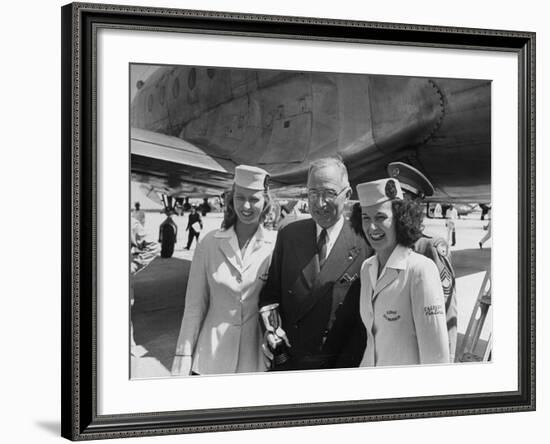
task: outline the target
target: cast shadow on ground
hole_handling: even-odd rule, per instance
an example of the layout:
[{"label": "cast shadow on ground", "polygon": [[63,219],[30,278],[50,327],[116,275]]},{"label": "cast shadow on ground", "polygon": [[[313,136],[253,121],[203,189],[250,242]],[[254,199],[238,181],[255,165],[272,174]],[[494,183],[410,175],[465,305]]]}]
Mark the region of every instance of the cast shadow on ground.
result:
[{"label": "cast shadow on ground", "polygon": [[134,285],[134,294],[135,300],[132,315],[135,342],[147,350],[146,358],[152,357],[158,360],[169,372],[171,368],[180,327],[183,314],[187,282],[191,261],[175,258],[164,259],[156,258],[149,266],[135,276]]},{"label": "cast shadow on ground", "polygon": [[[457,279],[458,278],[482,271],[486,269],[486,264],[491,264],[491,248],[485,248],[481,249],[477,248],[478,249],[468,249],[453,251],[451,257]],[[462,264],[459,266],[454,264]]]}]

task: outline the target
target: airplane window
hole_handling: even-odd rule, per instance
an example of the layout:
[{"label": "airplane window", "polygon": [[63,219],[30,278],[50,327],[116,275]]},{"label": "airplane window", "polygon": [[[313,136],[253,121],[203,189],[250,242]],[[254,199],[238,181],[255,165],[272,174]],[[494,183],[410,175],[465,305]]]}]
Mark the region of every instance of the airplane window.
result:
[{"label": "airplane window", "polygon": [[160,90],[159,97],[159,101],[161,106],[164,105],[166,88],[165,87],[164,85],[163,85]]},{"label": "airplane window", "polygon": [[195,68],[191,68],[191,69],[188,76],[188,86],[190,90],[193,90],[196,84],[196,70]]},{"label": "airplane window", "polygon": [[148,111],[151,112],[152,112],[153,106],[153,96],[151,93],[148,98]]},{"label": "airplane window", "polygon": [[179,96],[179,92],[180,88],[179,78],[176,78],[172,86],[172,93],[174,98],[176,98]]},{"label": "airplane window", "polygon": [[207,75],[211,80],[215,75],[215,69],[213,69],[209,68],[208,70],[207,68]]}]

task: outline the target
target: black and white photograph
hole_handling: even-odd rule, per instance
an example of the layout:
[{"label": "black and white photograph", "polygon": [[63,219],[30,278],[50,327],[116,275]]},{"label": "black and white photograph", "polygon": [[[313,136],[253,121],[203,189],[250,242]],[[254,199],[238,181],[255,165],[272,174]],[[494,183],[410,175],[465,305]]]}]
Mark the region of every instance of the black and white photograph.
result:
[{"label": "black and white photograph", "polygon": [[130,232],[129,359],[130,379],[171,378],[263,372],[332,370],[375,367],[491,364],[492,360],[493,316],[491,287],[492,81],[488,79],[437,78],[339,72],[253,69],[212,66],[130,63],[128,76],[130,183],[128,209]]},{"label": "black and white photograph", "polygon": [[515,413],[504,420],[514,431],[530,425],[537,398],[536,321],[543,325],[544,316],[536,317],[535,108],[536,84],[535,33],[531,27],[493,20],[458,17],[455,21],[385,17],[359,7],[363,15],[339,16],[305,8],[293,16],[274,10],[214,11],[158,7],[77,3],[64,6],[61,12],[61,394],[61,436],[74,440],[225,432],[240,441],[241,432],[253,429],[255,443],[266,433],[275,442],[294,440],[298,429],[349,429],[350,433],[322,436],[331,442],[361,435],[374,439],[463,440],[466,433],[493,440],[504,435],[493,415]]}]

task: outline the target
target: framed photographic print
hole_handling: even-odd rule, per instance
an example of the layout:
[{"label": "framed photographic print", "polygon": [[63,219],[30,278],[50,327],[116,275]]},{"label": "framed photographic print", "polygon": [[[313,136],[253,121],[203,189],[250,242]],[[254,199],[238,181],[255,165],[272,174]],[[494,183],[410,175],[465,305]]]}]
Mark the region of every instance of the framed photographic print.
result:
[{"label": "framed photographic print", "polygon": [[520,411],[535,409],[535,141],[534,136],[535,34],[526,32],[472,29],[74,3],[62,8],[62,179],[63,183],[62,436],[75,440]]}]

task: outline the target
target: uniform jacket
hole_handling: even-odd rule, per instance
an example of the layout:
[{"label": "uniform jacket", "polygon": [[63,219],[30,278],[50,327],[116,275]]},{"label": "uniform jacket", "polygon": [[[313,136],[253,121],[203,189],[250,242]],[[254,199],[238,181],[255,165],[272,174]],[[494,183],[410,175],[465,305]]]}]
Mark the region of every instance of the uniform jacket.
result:
[{"label": "uniform jacket", "polygon": [[437,266],[443,290],[445,301],[446,320],[449,339],[450,357],[451,362],[454,362],[455,350],[456,352],[458,304],[456,288],[456,277],[455,272],[452,266],[450,249],[446,241],[440,237],[433,238],[426,236],[422,236],[415,244],[414,251],[431,259]]},{"label": "uniform jacket", "polygon": [[195,231],[192,227],[193,224],[197,222],[199,222],[199,223],[201,227],[201,230],[203,226],[201,217],[199,213],[197,212],[193,213],[195,214],[190,214],[188,218],[187,230],[191,230]]},{"label": "uniform jacket", "polygon": [[184,315],[177,345],[176,354],[193,355],[193,371],[200,374],[214,374],[264,371],[265,367],[261,350],[262,334],[260,329],[258,309],[258,297],[267,277],[272,251],[275,243],[273,237],[260,226],[242,257],[234,229],[216,230],[208,234],[198,245],[191,265],[186,295]]},{"label": "uniform jacket", "polygon": [[316,224],[312,219],[296,221],[279,231],[267,282],[260,296],[260,307],[278,302],[283,327],[291,345],[290,352],[291,358],[284,369],[308,369],[332,367],[335,357],[341,350],[340,341],[331,334],[332,327],[342,313],[340,311],[352,282],[358,279],[361,264],[366,257],[366,245],[361,237],[357,236],[346,221],[326,260],[322,270],[320,270],[317,252]]},{"label": "uniform jacket", "polygon": [[389,258],[384,269],[377,280],[378,266],[378,258],[374,256],[365,261],[361,270],[360,314],[367,332],[367,343],[361,366],[371,366],[449,363],[449,348],[443,292],[437,268],[433,261],[398,244]]}]

